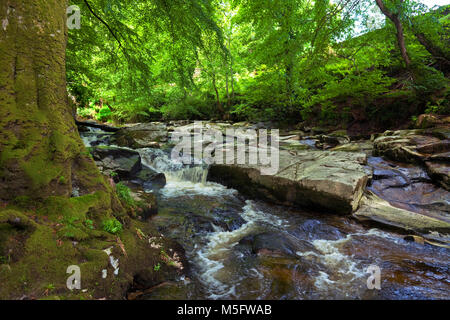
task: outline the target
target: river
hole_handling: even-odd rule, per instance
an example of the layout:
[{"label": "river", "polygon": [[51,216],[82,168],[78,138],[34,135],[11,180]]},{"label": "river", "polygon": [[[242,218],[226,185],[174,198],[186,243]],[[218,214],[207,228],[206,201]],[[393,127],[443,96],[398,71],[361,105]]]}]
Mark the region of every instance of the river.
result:
[{"label": "river", "polygon": [[[145,295],[144,299],[311,299],[445,299],[449,297],[450,289],[449,267],[450,253],[448,249],[404,240],[404,235],[363,225],[351,217],[339,216],[326,212],[315,212],[294,208],[274,205],[261,201],[247,199],[237,191],[206,181],[208,169],[204,166],[184,167],[172,161],[168,152],[149,148],[138,150],[144,164],[166,175],[167,185],[158,192],[159,214],[151,220],[164,236],[174,239],[183,246],[190,264],[188,275],[181,277],[178,282],[162,286]],[[368,280],[371,274],[367,272],[370,266],[375,266],[381,270],[381,290],[369,289]],[[88,146],[96,138],[84,133],[84,141]]]}]

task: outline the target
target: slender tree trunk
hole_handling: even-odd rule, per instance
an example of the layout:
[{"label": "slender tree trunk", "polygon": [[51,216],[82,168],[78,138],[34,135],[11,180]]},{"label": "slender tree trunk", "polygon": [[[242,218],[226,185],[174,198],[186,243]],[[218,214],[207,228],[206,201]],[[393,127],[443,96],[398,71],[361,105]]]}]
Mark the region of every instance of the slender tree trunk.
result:
[{"label": "slender tree trunk", "polygon": [[[396,33],[397,38],[397,42],[400,50],[401,55],[406,65],[406,68],[409,69],[411,65],[411,60],[408,53],[405,42],[405,39],[403,25],[400,19],[398,14],[395,14],[389,11],[389,9],[384,5],[383,0],[375,0],[377,5],[385,16],[391,20],[394,24],[396,28],[397,34]],[[403,2],[403,0],[400,1]]]},{"label": "slender tree trunk", "polygon": [[226,86],[227,94],[227,100],[228,98],[227,104],[229,108],[231,105],[231,99],[229,89],[229,76],[230,78],[231,86],[233,86],[233,75],[232,60],[231,47],[232,27],[230,27],[229,35],[227,45],[228,43],[228,51],[230,56],[229,57],[229,68],[227,68]]},{"label": "slender tree trunk", "polygon": [[222,119],[224,118],[225,113],[222,105],[220,101],[220,97],[218,89],[216,83],[216,77],[215,73],[212,73],[212,81],[213,87],[215,91],[216,96],[217,104],[218,111]]},{"label": "slender tree trunk", "polygon": [[233,60],[231,56],[230,70],[231,78],[231,98],[233,102],[235,100],[235,96],[234,81],[234,75],[233,64]]},{"label": "slender tree trunk", "polygon": [[294,36],[291,28],[289,28],[289,36],[286,45],[287,46],[286,51],[287,62],[285,67],[286,87],[286,91],[288,100],[291,106],[293,103],[292,99],[293,91],[293,77],[294,63],[292,53],[292,51],[290,47],[291,41],[293,40]]},{"label": "slender tree trunk", "polygon": [[[28,196],[34,198],[45,198],[49,196],[70,196],[74,184],[88,193],[102,188],[101,176],[93,161],[84,152],[84,147],[78,133],[68,101],[66,86],[65,54],[67,33],[66,22],[67,0],[1,0],[0,5],[0,190],[0,200],[9,200],[19,196]],[[89,176],[81,178],[73,168],[82,168],[81,172],[89,172]]]},{"label": "slender tree trunk", "polygon": [[227,106],[229,107],[231,102],[230,98],[229,85],[229,73],[227,70],[226,75],[226,88],[227,102]]}]

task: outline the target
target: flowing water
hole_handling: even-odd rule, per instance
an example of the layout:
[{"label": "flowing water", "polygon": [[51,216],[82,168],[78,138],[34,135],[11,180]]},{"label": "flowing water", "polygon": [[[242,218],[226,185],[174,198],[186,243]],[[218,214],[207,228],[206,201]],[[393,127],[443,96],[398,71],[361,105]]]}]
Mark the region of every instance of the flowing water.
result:
[{"label": "flowing water", "polygon": [[[245,198],[236,191],[214,183],[207,182],[207,166],[186,167],[171,161],[168,153],[157,149],[139,149],[144,164],[166,174],[167,184],[159,193],[159,214],[152,220],[164,236],[174,239],[184,247],[190,266],[189,277],[181,277],[178,282],[160,287],[147,295],[144,299],[442,299],[449,298],[450,288],[449,266],[450,254],[448,249],[404,241],[402,235],[363,226],[349,217],[338,216],[325,212],[312,212],[270,204]],[[381,268],[381,290],[369,290],[367,284],[370,274],[366,271],[372,264]]]}]

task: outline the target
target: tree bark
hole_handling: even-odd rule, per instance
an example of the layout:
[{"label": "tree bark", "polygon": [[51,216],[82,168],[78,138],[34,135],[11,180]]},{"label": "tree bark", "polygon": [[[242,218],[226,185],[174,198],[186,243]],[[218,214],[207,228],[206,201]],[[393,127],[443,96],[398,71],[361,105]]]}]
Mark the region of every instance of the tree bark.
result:
[{"label": "tree bark", "polygon": [[226,84],[227,98],[227,106],[230,107],[231,105],[231,96],[229,90],[229,82],[231,82],[231,86],[233,87],[233,70],[232,63],[233,59],[232,58],[231,47],[232,27],[231,25],[230,29],[229,34],[227,41],[227,47],[229,55],[229,66],[227,66]]},{"label": "tree bark", "polygon": [[[77,130],[68,101],[66,86],[65,56],[67,35],[66,18],[67,0],[2,0],[0,6],[0,200],[10,200],[22,195],[39,199],[51,196],[71,196],[72,184],[83,189],[86,193],[105,188],[104,181],[94,163],[84,151],[84,147]],[[88,176],[81,178],[82,172],[88,172]],[[73,168],[80,168],[79,172]]]},{"label": "tree bark", "polygon": [[442,71],[447,72],[450,68],[450,56],[443,50],[439,47],[433,44],[433,42],[427,38],[425,34],[418,31],[413,27],[413,30],[415,35],[417,39],[433,57],[438,63],[441,67]]},{"label": "tree bark", "polygon": [[[377,5],[385,16],[391,20],[394,24],[396,28],[397,32],[396,37],[397,35],[397,41],[400,51],[402,57],[406,65],[406,68],[409,69],[411,65],[411,60],[408,53],[405,42],[404,32],[403,25],[398,15],[391,12],[389,10],[385,5],[382,0],[375,0]],[[403,2],[403,0],[400,1]]]},{"label": "tree bark", "polygon": [[227,106],[229,107],[231,103],[229,88],[229,73],[227,69],[226,74],[226,88],[227,102]]}]

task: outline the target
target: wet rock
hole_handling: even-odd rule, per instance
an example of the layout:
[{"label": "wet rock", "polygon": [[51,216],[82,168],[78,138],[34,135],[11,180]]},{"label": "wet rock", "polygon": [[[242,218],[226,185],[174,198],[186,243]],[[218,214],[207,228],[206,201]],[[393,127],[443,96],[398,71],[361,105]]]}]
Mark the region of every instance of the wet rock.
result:
[{"label": "wet rock", "polygon": [[343,238],[343,234],[336,228],[328,224],[322,222],[318,220],[314,220],[310,219],[297,226],[294,231],[294,235],[301,237],[305,237],[305,234],[308,240],[323,240],[321,239],[330,240],[337,240]]},{"label": "wet rock", "polygon": [[115,174],[114,178],[116,182],[123,181],[130,181],[145,188],[147,190],[157,190],[163,188],[166,184],[165,174],[157,172],[150,168],[142,165],[140,153],[127,149],[115,147],[92,147],[90,151],[97,165],[101,171],[109,175]]},{"label": "wet rock", "polygon": [[86,128],[91,128],[101,129],[102,131],[109,132],[116,132],[120,130],[120,128],[104,124],[97,123],[96,121],[92,120],[84,121],[80,121],[76,120],[76,124],[81,132],[85,132],[89,130],[89,129],[86,130]]},{"label": "wet rock", "polygon": [[374,140],[374,156],[382,156],[394,161],[409,163],[416,163],[420,161],[423,155],[418,152],[416,147],[418,143],[427,144],[439,142],[440,140],[434,137],[425,137],[420,135],[421,131],[417,130],[408,130],[404,131],[400,131],[394,132],[388,131]]},{"label": "wet rock", "polygon": [[[425,163],[428,174],[435,180],[444,188],[448,190],[450,190],[450,167],[448,162],[438,161],[437,162],[431,161],[426,161]],[[448,154],[445,155],[448,156]]]},{"label": "wet rock", "polygon": [[82,125],[78,126],[78,129],[79,133],[86,133],[90,132],[90,128],[86,126],[80,126]]},{"label": "wet rock", "polygon": [[354,213],[355,217],[361,220],[367,220],[402,229],[409,231],[414,231],[422,233],[435,232],[446,233],[450,232],[450,220],[448,216],[431,216],[417,213],[394,207],[384,200],[370,193],[362,197],[360,209]]},{"label": "wet rock", "polygon": [[450,160],[449,156],[450,150],[450,140],[447,136],[449,130],[442,128],[438,131],[434,130],[408,130],[393,132],[388,131],[379,137],[374,141],[374,156],[382,156],[394,161],[419,164],[424,166],[433,180],[448,190],[450,190],[449,177],[449,168]]},{"label": "wet rock", "polygon": [[373,147],[373,143],[369,141],[364,141],[360,142],[356,142],[346,143],[338,146],[330,150],[333,151],[354,152],[365,153],[368,155],[372,154]]},{"label": "wet rock", "polygon": [[97,146],[102,146],[100,145],[106,146],[104,145],[109,145],[110,143],[111,134],[94,134],[96,139],[89,143],[92,147]]},{"label": "wet rock", "polygon": [[136,124],[122,129],[116,133],[113,137],[112,142],[120,146],[124,147],[135,148],[133,149],[142,148],[146,148],[157,147],[161,142],[163,143],[168,141],[168,129],[166,124],[162,123],[158,123],[148,123]]},{"label": "wet rock", "polygon": [[342,137],[330,136],[323,135],[318,137],[318,141],[316,142],[316,146],[318,149],[327,150],[331,149],[339,145],[350,141],[347,139]]},{"label": "wet rock", "polygon": [[297,205],[317,209],[324,209],[329,212],[349,214],[356,210],[368,180],[368,175],[364,168],[367,158],[365,154],[340,152],[316,151],[296,151],[296,152],[280,150],[280,164],[278,172],[273,175],[261,175],[261,167],[254,165],[225,165],[215,164],[210,167],[208,177],[209,181],[217,182],[236,189],[253,198],[262,198],[277,203]]},{"label": "wet rock", "polygon": [[225,229],[228,231],[233,231],[238,229],[247,222],[241,217],[241,215],[234,211],[232,211],[228,209],[217,208],[215,209],[214,210],[214,216],[218,216],[220,218],[215,220],[217,221],[217,220],[221,221],[222,225],[225,223],[226,227]]},{"label": "wet rock", "polygon": [[446,199],[450,198],[450,192],[447,191],[433,184],[431,179],[425,170],[420,167],[412,165],[389,162],[382,159],[373,157],[369,159],[369,164],[373,169],[373,180],[368,188],[368,190],[398,208],[427,215],[440,216],[447,214],[450,210],[450,205]]},{"label": "wet rock", "polygon": [[285,150],[292,151],[300,151],[316,149],[316,144],[319,140],[311,139],[301,139],[297,136],[292,136],[294,137],[288,137],[288,139],[280,139],[279,144],[280,148]]},{"label": "wet rock", "polygon": [[189,125],[192,122],[188,120],[179,120],[177,121],[169,121],[167,124],[167,128],[169,132],[173,132],[174,131],[178,128],[180,127]]},{"label": "wet rock", "polygon": [[147,190],[158,190],[164,188],[166,184],[166,179],[165,175],[145,166],[142,166],[142,168],[134,177],[132,181],[137,184],[141,185]]},{"label": "wet rock", "polygon": [[220,220],[215,218],[197,214],[190,212],[186,212],[185,214],[188,221],[191,227],[195,234],[205,233],[210,233],[216,231],[216,227],[218,227],[225,231],[230,231],[226,222]]},{"label": "wet rock", "polygon": [[95,147],[89,149],[93,157],[95,162],[102,172],[107,173],[114,173],[118,175],[119,179],[124,180],[132,179],[142,168],[140,154],[134,151],[115,147]]},{"label": "wet rock", "polygon": [[245,238],[239,243],[242,245],[251,243],[253,253],[256,254],[266,256],[285,256],[298,257],[297,252],[315,252],[316,250],[314,246],[305,240],[298,239],[288,234],[282,233],[276,233],[266,232],[250,237]]}]

